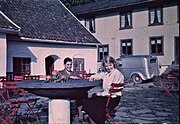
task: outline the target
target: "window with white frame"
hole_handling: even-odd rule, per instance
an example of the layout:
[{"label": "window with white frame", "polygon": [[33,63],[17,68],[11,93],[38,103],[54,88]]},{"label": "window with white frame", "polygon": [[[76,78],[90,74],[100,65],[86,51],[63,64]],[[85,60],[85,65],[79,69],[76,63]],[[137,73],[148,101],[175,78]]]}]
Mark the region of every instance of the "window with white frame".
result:
[{"label": "window with white frame", "polygon": [[156,25],[163,24],[163,18],[162,7],[156,7],[158,8],[153,8],[149,9],[149,24],[152,25]]},{"label": "window with white frame", "polygon": [[120,16],[120,29],[127,28],[132,28],[132,12],[127,12],[125,13],[121,13]]},{"label": "window with white frame", "polygon": [[109,55],[109,45],[102,45],[98,46],[98,61],[102,61],[102,60],[105,56]]},{"label": "window with white frame", "polygon": [[132,52],[132,39],[124,39],[126,40],[121,40],[121,55],[123,56],[130,55],[134,54]]},{"label": "window with white frame", "polygon": [[73,58],[73,71],[84,71],[84,58]]},{"label": "window with white frame", "polygon": [[85,26],[90,32],[95,33],[95,18],[93,17],[91,18],[86,18],[85,21]]},{"label": "window with white frame", "polygon": [[150,54],[155,55],[163,55],[163,37],[151,37],[150,40]]}]

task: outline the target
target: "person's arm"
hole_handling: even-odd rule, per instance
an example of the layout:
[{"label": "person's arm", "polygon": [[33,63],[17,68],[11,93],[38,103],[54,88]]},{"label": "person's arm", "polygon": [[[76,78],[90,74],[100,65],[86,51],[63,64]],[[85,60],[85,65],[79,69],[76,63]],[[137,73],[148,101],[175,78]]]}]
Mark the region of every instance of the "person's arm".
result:
[{"label": "person's arm", "polygon": [[104,87],[106,88],[102,88],[105,90],[101,92],[97,92],[96,95],[99,96],[105,96],[109,95],[109,89],[111,88],[111,84],[113,83],[117,84],[122,83],[124,83],[124,77],[122,73],[118,71],[114,71],[116,72],[112,73],[108,80],[108,82],[111,82],[109,83],[105,83],[108,84]]},{"label": "person's arm", "polygon": [[73,71],[70,76],[71,79],[81,79],[80,75],[75,71]]},{"label": "person's arm", "polygon": [[91,81],[104,79],[102,78],[105,76],[105,72],[100,72],[102,73],[97,73],[89,77],[90,82]]}]

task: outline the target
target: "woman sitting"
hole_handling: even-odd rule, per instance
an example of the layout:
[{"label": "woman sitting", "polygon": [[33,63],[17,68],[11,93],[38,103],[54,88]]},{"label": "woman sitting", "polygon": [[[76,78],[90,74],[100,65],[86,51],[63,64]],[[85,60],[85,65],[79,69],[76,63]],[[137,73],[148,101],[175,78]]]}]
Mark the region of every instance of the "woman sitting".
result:
[{"label": "woman sitting", "polygon": [[[89,116],[91,120],[91,123],[101,124],[105,124],[104,123],[106,119],[106,105],[108,98],[109,94],[109,90],[111,86],[112,83],[119,84],[124,83],[124,77],[122,73],[117,69],[117,65],[116,61],[113,57],[109,56],[107,56],[103,59],[102,63],[102,67],[104,67],[105,71],[106,72],[101,72],[91,76],[89,79],[90,81],[97,80],[103,80],[103,89],[99,92],[94,93],[91,98],[88,98],[84,100],[82,111],[85,111]],[[122,93],[121,94],[121,91],[114,93],[111,97],[111,101],[109,105],[109,109],[113,109],[119,104]]]}]

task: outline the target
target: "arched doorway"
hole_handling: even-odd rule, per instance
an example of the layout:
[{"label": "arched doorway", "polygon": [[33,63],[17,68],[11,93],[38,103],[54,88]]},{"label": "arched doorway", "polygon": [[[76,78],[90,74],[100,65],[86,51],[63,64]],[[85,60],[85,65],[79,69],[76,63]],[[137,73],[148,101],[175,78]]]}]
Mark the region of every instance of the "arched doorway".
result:
[{"label": "arched doorway", "polygon": [[54,69],[54,58],[50,56],[49,56],[45,58],[45,65],[46,71],[46,75],[51,75],[51,73]]}]

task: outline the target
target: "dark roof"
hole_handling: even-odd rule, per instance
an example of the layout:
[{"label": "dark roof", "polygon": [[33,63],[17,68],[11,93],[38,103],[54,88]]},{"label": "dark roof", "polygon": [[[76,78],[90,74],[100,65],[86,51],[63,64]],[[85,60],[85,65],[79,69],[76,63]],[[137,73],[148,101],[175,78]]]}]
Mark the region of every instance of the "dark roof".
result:
[{"label": "dark roof", "polygon": [[0,10],[0,32],[11,33],[15,33],[19,31],[19,28],[16,26],[5,17],[5,15],[3,15],[3,14]]},{"label": "dark roof", "polygon": [[58,0],[0,0],[0,10],[11,20],[17,25],[21,28],[20,29],[19,35],[20,37],[45,40],[54,40],[60,42],[64,41],[68,43],[68,42],[73,43],[86,43],[99,44],[99,42],[77,19],[71,14],[69,10],[65,8],[63,4]]},{"label": "dark roof", "polygon": [[[104,11],[120,10],[118,9],[120,8],[124,8],[122,7],[131,8],[131,6],[141,7],[143,4],[147,4],[152,3],[155,5],[157,5],[158,2],[164,2],[164,3],[168,1],[170,2],[177,1],[179,0],[104,0],[100,2],[94,2],[87,4],[83,4],[75,6],[73,6],[69,8],[72,12],[73,14],[78,15],[83,15],[87,16],[87,12],[89,14],[100,13],[104,13]],[[137,6],[138,5],[140,6]]]}]

